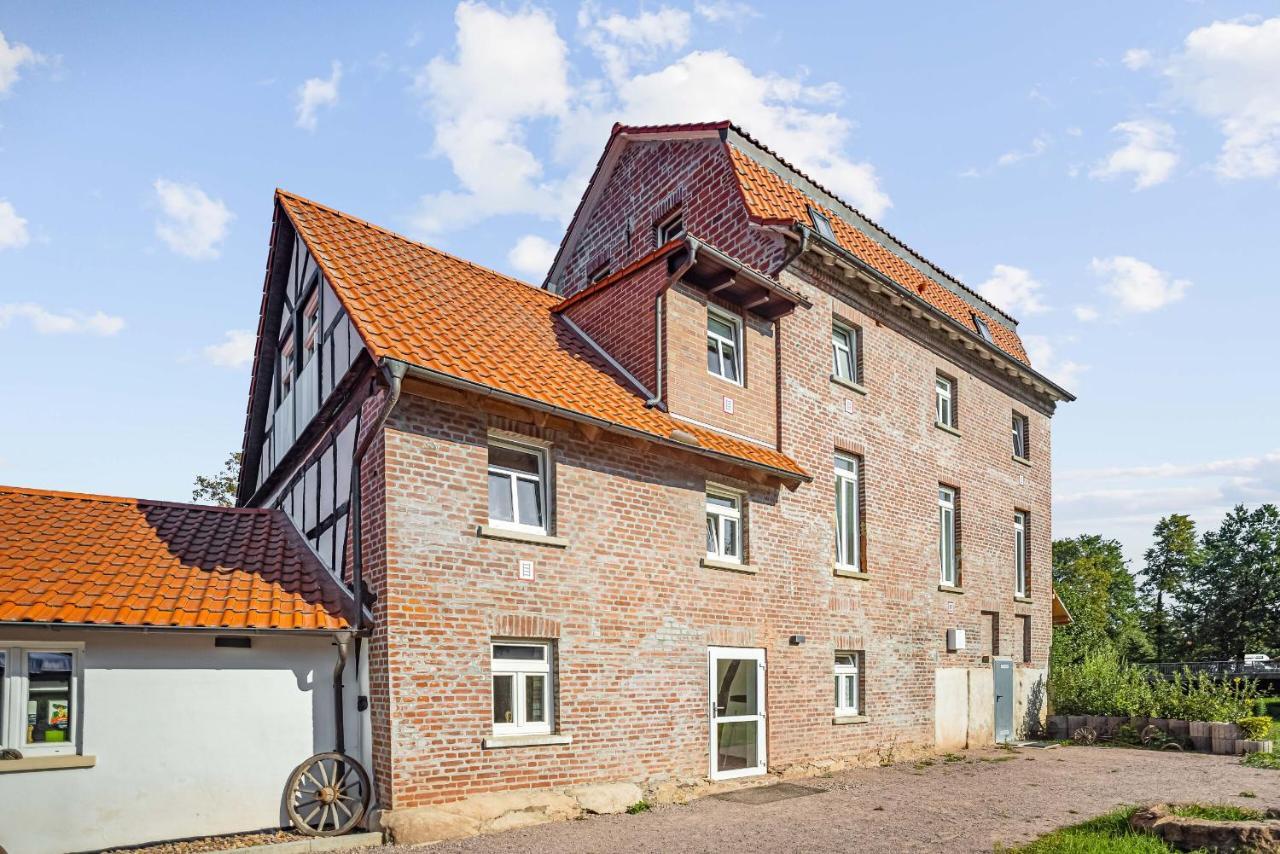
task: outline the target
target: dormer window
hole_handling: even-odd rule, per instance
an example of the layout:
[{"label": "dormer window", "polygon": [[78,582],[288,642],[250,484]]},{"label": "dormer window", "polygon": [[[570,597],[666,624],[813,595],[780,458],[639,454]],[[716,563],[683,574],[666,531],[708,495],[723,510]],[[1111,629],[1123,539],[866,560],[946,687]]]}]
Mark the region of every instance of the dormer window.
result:
[{"label": "dormer window", "polygon": [[685,227],[682,211],[677,211],[660,222],[656,227],[656,246],[661,247],[685,234]]},{"label": "dormer window", "polygon": [[707,366],[710,373],[736,384],[741,384],[741,365],[740,358],[741,324],[740,320],[724,312],[709,308],[707,319]]},{"label": "dormer window", "polygon": [[831,222],[827,216],[811,207],[808,210],[814,229],[823,237],[832,242],[837,242],[836,237]]},{"label": "dormer window", "polygon": [[984,319],[976,314],[973,317],[974,324],[981,337],[988,343],[994,343],[990,328]]}]

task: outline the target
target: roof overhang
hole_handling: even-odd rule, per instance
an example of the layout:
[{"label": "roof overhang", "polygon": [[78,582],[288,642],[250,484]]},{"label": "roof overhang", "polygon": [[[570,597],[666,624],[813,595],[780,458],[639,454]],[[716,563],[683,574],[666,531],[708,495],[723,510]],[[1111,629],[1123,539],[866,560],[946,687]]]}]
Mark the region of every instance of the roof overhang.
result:
[{"label": "roof overhang", "polygon": [[802,296],[762,273],[744,265],[724,252],[692,236],[686,236],[687,257],[671,259],[676,263],[688,266],[681,279],[692,286],[770,320],[775,320],[790,313],[797,307],[811,307],[811,303]]},{"label": "roof overhang", "polygon": [[1057,626],[1064,626],[1073,623],[1073,619],[1058,595],[1055,590],[1052,594],[1052,625]]},{"label": "roof overhang", "polygon": [[944,332],[950,339],[1003,372],[1007,372],[1026,386],[1053,399],[1068,402],[1076,400],[1075,395],[1003,350],[987,342],[971,330],[923,299],[916,293],[802,223],[796,223],[791,230],[783,230],[794,238],[798,235],[802,253],[814,254],[824,265],[841,267],[849,278],[860,278],[866,281],[872,293],[883,293],[896,305],[903,305],[914,317],[924,320],[931,328]]},{"label": "roof overhang", "polygon": [[349,626],[338,628],[262,628],[226,626],[222,627],[192,627],[138,624],[18,621],[0,621],[0,636],[7,630],[87,631],[98,632],[105,631],[143,633],[158,633],[208,636],[212,635],[314,637],[332,638],[336,634],[355,634],[354,629]]}]

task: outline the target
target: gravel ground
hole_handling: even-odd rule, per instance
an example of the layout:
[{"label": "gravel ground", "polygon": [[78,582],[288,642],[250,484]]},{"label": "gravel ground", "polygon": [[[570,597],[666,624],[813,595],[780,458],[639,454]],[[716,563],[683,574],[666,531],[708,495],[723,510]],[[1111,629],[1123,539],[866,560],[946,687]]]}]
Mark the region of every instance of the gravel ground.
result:
[{"label": "gravel ground", "polygon": [[445,854],[512,852],[824,852],[991,852],[996,843],[1021,844],[1057,827],[1102,814],[1120,805],[1174,801],[1212,802],[1259,808],[1280,805],[1280,772],[1242,767],[1236,757],[1165,753],[1113,748],[1066,748],[965,751],[963,760],[922,767],[914,763],[844,772],[828,777],[794,781],[823,792],[762,805],[731,803],[710,796],[687,805],[658,807],[639,815],[599,816],[435,845],[428,849],[388,846],[367,851]]}]

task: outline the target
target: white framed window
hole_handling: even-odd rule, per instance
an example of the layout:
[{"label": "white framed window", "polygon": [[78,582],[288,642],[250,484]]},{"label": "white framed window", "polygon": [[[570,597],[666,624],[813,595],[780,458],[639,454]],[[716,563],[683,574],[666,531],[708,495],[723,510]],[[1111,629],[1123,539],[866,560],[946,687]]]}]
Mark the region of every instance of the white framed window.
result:
[{"label": "white framed window", "polygon": [[958,586],[956,542],[956,489],[939,485],[938,493],[939,528],[938,535],[938,546],[940,583],[947,586]]},{"label": "white framed window", "polygon": [[656,235],[656,245],[660,247],[685,234],[685,228],[682,211],[676,211],[664,219],[655,227]]},{"label": "white framed window", "polygon": [[707,319],[707,365],[709,373],[741,386],[741,320],[727,313],[709,307]]},{"label": "white framed window", "polygon": [[488,449],[489,524],[494,527],[543,534],[548,532],[547,454],[544,449],[491,438]]},{"label": "white framed window", "polygon": [[938,373],[935,383],[936,421],[940,424],[955,428],[954,381]]},{"label": "white framed window", "polygon": [[859,333],[856,329],[837,323],[833,323],[832,334],[833,376],[855,383],[860,382],[858,353],[859,349]]},{"label": "white framed window", "polygon": [[491,644],[493,728],[494,736],[526,734],[550,734],[553,725],[551,643],[543,641],[513,640],[494,640]]},{"label": "white framed window", "polygon": [[861,571],[861,551],[860,547],[861,515],[859,479],[860,475],[860,461],[857,457],[839,453],[835,455],[834,470],[835,479],[836,539],[836,563],[839,568]]},{"label": "white framed window", "polygon": [[823,237],[832,242],[837,242],[830,219],[824,214],[809,206],[808,211],[815,230]]},{"label": "white framed window", "polygon": [[76,754],[79,747],[80,690],[82,645],[76,644],[22,644],[0,641],[0,747],[17,749],[25,756]]},{"label": "white framed window", "polygon": [[835,691],[835,715],[862,715],[862,703],[860,677],[862,652],[847,651],[835,653],[834,675]]},{"label": "white framed window", "polygon": [[1027,539],[1028,529],[1028,514],[1024,511],[1015,511],[1014,516],[1015,572],[1015,594],[1020,597],[1027,597],[1029,588]]},{"label": "white framed window", "polygon": [[304,338],[303,351],[303,365],[307,364],[314,354],[319,340],[320,324],[320,288],[316,287],[306,305],[303,315],[303,334]]},{"label": "white framed window", "polygon": [[1029,459],[1029,422],[1027,417],[1015,412],[1012,415],[1012,429],[1013,451],[1014,456],[1024,459]]},{"label": "white framed window", "polygon": [[993,337],[986,321],[975,313],[973,316],[974,325],[981,337],[988,343],[994,343]]},{"label": "white framed window", "polygon": [[280,397],[282,401],[286,398],[293,388],[295,376],[295,349],[293,332],[290,331],[280,349],[280,373],[279,377]]},{"label": "white framed window", "polygon": [[708,489],[706,496],[706,520],[707,558],[715,560],[738,562],[742,561],[742,548],[741,501],[740,497],[726,491]]}]

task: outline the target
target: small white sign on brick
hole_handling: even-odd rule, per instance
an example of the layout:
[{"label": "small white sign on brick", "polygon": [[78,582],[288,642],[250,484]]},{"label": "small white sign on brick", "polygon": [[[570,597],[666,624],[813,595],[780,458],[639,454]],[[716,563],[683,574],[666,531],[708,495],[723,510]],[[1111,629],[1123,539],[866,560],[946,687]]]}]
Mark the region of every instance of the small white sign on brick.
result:
[{"label": "small white sign on brick", "polygon": [[534,580],[534,562],[531,560],[520,560],[518,566],[519,578],[522,580]]}]

